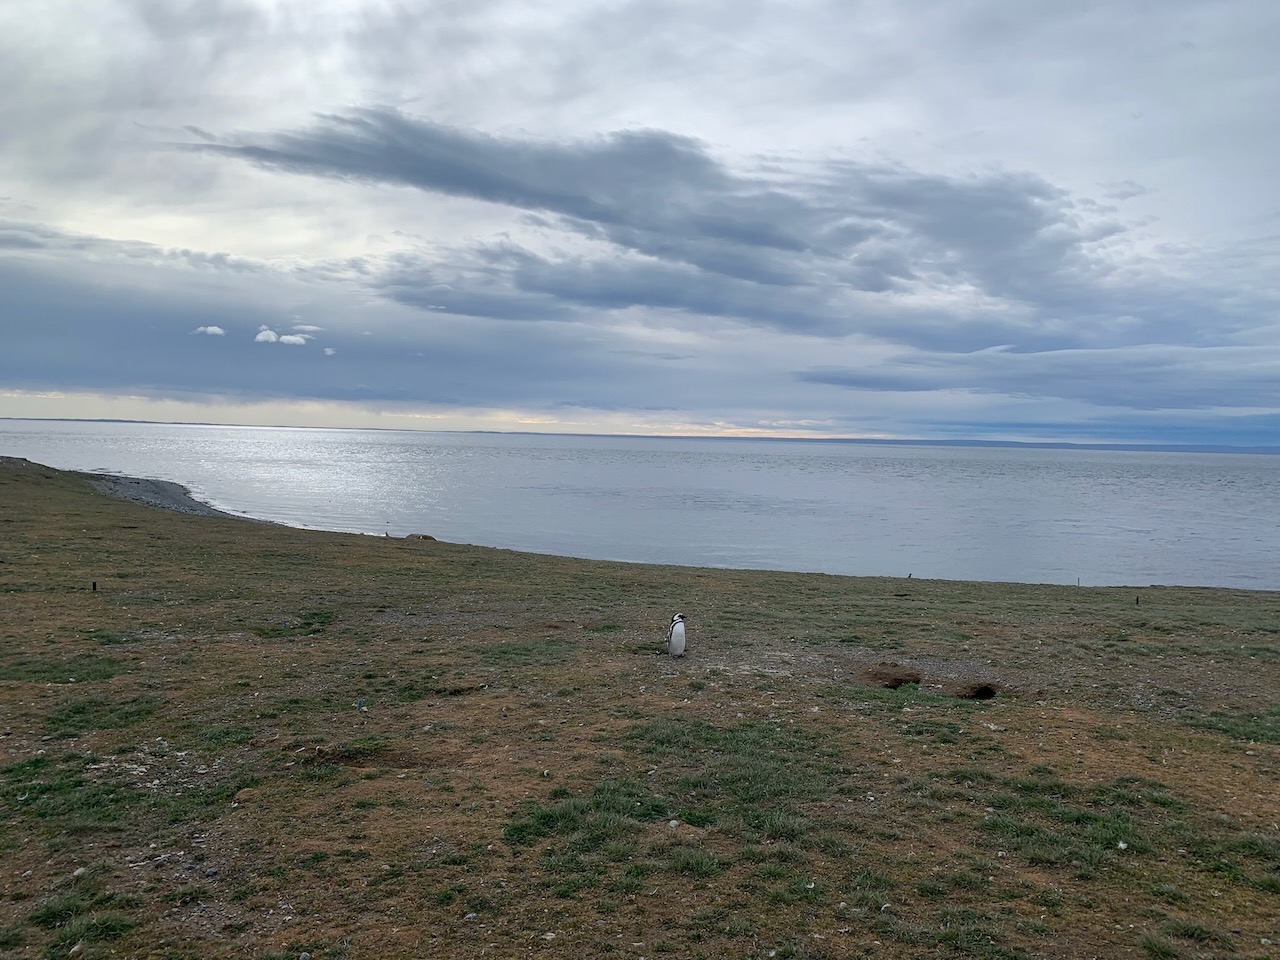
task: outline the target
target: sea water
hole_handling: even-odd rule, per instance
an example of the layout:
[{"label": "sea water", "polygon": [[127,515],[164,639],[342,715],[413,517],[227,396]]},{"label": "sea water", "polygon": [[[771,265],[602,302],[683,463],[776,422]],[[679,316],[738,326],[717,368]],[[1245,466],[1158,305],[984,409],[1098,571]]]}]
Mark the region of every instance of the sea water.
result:
[{"label": "sea water", "polygon": [[1107,585],[1178,584],[1280,590],[1280,455],[1014,447],[925,446],[741,439],[650,438],[245,427],[98,422],[0,420],[0,455],[20,456],[52,466],[165,479],[187,485],[196,497],[226,511],[302,527],[390,536],[424,533],[444,540],[598,559],[901,577]]}]

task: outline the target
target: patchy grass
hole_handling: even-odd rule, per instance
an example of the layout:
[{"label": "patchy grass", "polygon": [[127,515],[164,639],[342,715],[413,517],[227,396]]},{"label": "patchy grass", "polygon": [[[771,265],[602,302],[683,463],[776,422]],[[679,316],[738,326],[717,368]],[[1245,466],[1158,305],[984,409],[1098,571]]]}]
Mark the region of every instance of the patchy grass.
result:
[{"label": "patchy grass", "polygon": [[136,696],[118,700],[98,693],[74,698],[49,713],[46,726],[50,733],[63,737],[71,737],[89,731],[126,728],[138,724],[151,717],[157,709],[157,701],[155,697],[147,695]]},{"label": "patchy grass", "polygon": [[274,638],[308,636],[314,636],[320,633],[336,619],[336,613],[331,610],[308,610],[294,616],[281,618],[276,621],[253,628],[254,633],[263,638]]},{"label": "patchy grass", "polygon": [[0,663],[0,681],[41,682],[57,684],[72,684],[106,680],[118,674],[124,666],[120,660],[85,653],[71,658],[41,657],[36,658],[22,657]]},{"label": "patchy grass", "polygon": [[1237,740],[1280,744],[1280,705],[1260,713],[1231,713],[1219,711],[1213,711],[1206,716],[1194,716],[1189,721],[1198,726],[1221,732]]},{"label": "patchy grass", "polygon": [[[1274,958],[1280,937],[1280,760],[1274,690],[1280,688],[1280,596],[1171,586],[1121,590],[839,577],[596,563],[431,542],[343,535],[165,513],[97,496],[77,475],[0,465],[0,863],[0,952],[7,956],[266,957],[429,956],[986,957],[1112,956]],[[676,662],[664,655],[665,626],[676,608],[689,615],[692,654]]]}]

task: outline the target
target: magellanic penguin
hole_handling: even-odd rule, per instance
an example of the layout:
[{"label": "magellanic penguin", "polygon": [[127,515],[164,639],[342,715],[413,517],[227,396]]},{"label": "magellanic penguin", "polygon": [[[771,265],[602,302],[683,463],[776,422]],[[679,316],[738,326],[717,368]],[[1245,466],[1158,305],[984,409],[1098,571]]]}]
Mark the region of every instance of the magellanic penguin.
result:
[{"label": "magellanic penguin", "polygon": [[673,657],[680,657],[684,655],[686,645],[684,617],[683,613],[677,613],[672,618],[668,634],[668,652]]}]

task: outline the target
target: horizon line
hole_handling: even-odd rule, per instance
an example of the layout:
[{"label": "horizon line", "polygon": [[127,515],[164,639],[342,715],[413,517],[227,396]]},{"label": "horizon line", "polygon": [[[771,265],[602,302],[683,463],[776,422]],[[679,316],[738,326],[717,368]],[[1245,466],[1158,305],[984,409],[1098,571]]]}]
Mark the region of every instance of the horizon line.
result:
[{"label": "horizon line", "polygon": [[772,436],[724,434],[668,434],[479,429],[418,429],[409,427],[353,426],[303,426],[283,424],[242,424],[211,421],[173,421],[126,418],[48,417],[0,416],[0,421],[131,424],[165,426],[225,427],[251,429],[372,431],[456,434],[690,440],[737,440],[771,442],[922,446],[983,447],[1180,452],[1233,453],[1269,455],[1280,454],[1280,446],[1227,444],[1124,441],[1010,440],[971,438],[893,438],[822,436]]}]

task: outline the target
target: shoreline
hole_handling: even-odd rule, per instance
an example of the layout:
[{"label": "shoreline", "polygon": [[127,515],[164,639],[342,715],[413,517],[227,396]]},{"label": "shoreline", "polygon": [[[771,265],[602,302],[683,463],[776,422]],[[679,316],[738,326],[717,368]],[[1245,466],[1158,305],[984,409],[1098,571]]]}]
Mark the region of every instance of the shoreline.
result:
[{"label": "shoreline", "polygon": [[81,473],[98,492],[140,504],[192,515],[239,519],[262,523],[271,522],[256,518],[234,514],[218,509],[195,498],[187,487],[177,482],[112,474]]},{"label": "shoreline", "polygon": [[191,515],[239,519],[262,523],[273,522],[226,512],[195,498],[185,485],[172,481],[115,474],[62,469],[39,463],[23,457],[0,456],[0,466],[27,471],[49,470],[82,477],[99,493],[139,504]]},{"label": "shoreline", "polygon": [[[85,479],[100,493],[142,505],[194,516],[218,517],[293,529],[340,533],[322,528],[298,527],[279,521],[223,511],[196,498],[187,487],[178,482],[126,475],[80,471],[64,471],[20,457],[0,456],[0,465],[4,465],[72,473]],[[1256,586],[1161,583],[1135,584],[1089,584],[1087,588],[1118,589],[1137,589],[1175,587],[1190,589],[1229,590],[1253,593],[1277,593],[1277,589]],[[911,579],[880,575],[832,574],[815,571],[766,570],[770,572],[854,577],[865,576],[875,579]],[[1029,581],[1012,581],[956,580],[952,582],[1002,583],[1030,586],[1081,586],[1068,583],[1040,583]],[[594,559],[566,554],[550,554],[537,551],[518,551],[543,556],[562,556],[566,559]],[[766,568],[706,567],[711,570],[762,570]],[[623,560],[618,562],[648,566],[656,565],[642,561]],[[408,539],[424,539],[422,534],[409,534]],[[364,535],[376,537],[381,535],[369,533]]]},{"label": "shoreline", "polygon": [[224,511],[196,498],[186,486],[173,481],[114,474],[104,474],[77,472],[83,477],[100,493],[142,505],[194,516],[209,517],[240,520],[254,523],[282,527],[287,525],[276,521]]}]

